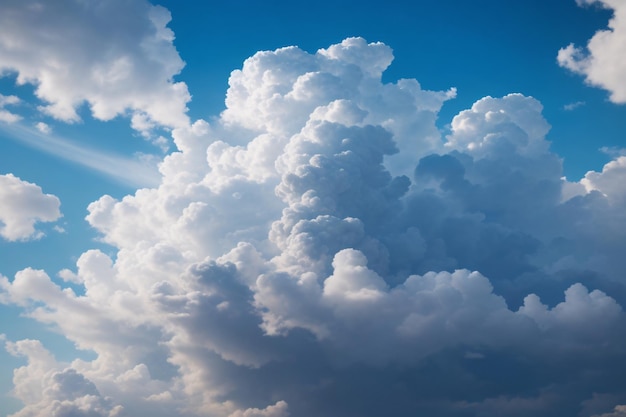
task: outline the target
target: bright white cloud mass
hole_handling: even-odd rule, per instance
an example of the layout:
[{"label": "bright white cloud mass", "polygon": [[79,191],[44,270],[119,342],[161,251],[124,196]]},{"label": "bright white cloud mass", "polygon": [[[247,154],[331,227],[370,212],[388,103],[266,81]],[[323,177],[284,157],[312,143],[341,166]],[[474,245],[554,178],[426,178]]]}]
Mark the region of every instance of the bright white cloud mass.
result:
[{"label": "bright white cloud mass", "polygon": [[0,72],[16,72],[18,84],[36,84],[36,95],[46,103],[40,106],[41,111],[63,121],[74,122],[81,120],[76,108],[87,102],[93,115],[100,120],[109,120],[120,114],[132,115],[133,128],[142,131],[148,131],[155,123],[170,127],[177,127],[187,125],[186,104],[190,97],[185,84],[173,82],[172,77],[179,73],[184,64],[172,44],[174,35],[166,26],[171,18],[167,10],[159,6],[153,6],[143,1],[126,2],[121,0],[92,2],[66,1],[51,3],[34,1],[8,0],[1,5],[0,24]]},{"label": "bright white cloud mass", "polygon": [[626,84],[623,80],[626,76],[626,59],[623,52],[626,47],[626,2],[619,0],[576,0],[580,5],[592,5],[596,4],[614,11],[614,15],[610,22],[608,29],[598,31],[589,41],[585,50],[570,43],[567,47],[561,49],[558,54],[558,61],[560,65],[574,72],[585,76],[585,81],[591,85],[600,87],[610,92],[610,100],[616,103],[626,103]]},{"label": "bright white cloud mass", "polygon": [[39,186],[22,180],[11,174],[0,175],[0,236],[5,239],[11,241],[43,237],[42,232],[35,230],[35,222],[53,222],[61,217],[59,200],[55,195],[44,194]]},{"label": "bright white cloud mass", "polygon": [[[155,126],[169,128],[176,149],[160,163],[160,183],[120,199],[105,195],[88,205],[87,221],[115,251],[88,250],[78,257],[74,270],[50,271],[27,268],[10,277],[0,275],[0,303],[20,308],[25,315],[52,328],[93,357],[61,361],[39,340],[6,340],[5,351],[26,361],[14,371],[12,395],[23,404],[11,417],[217,416],[226,417],[403,416],[553,416],[564,410],[597,415],[622,415],[626,401],[626,330],[624,272],[626,268],[626,157],[620,156],[578,182],[565,181],[561,160],[545,137],[550,129],[539,100],[520,94],[483,98],[451,119],[449,132],[443,135],[435,123],[443,103],[455,97],[455,88],[428,92],[414,78],[383,83],[381,76],[394,58],[390,46],[354,37],[312,53],[293,47],[255,53],[230,75],[225,111],[212,120],[187,121],[188,86],[172,79],[184,65],[173,45],[169,11],[142,1],[66,2],[5,1],[0,7],[0,67],[16,74],[18,82],[33,84],[43,112],[70,123],[79,119],[77,110],[85,101],[96,119],[127,116],[135,129],[146,133]],[[55,222],[60,216],[59,199],[10,174],[0,176],[0,235],[10,241],[42,237],[35,222]],[[613,32],[592,39],[585,59],[570,47],[559,52],[559,62],[612,92],[612,100],[624,102],[620,72],[598,73],[604,52],[617,61],[625,55],[603,50],[618,46],[621,3],[606,1],[605,5],[616,9]],[[16,123],[5,108],[19,99],[0,96],[0,119]],[[77,40],[67,48],[65,37]]]}]

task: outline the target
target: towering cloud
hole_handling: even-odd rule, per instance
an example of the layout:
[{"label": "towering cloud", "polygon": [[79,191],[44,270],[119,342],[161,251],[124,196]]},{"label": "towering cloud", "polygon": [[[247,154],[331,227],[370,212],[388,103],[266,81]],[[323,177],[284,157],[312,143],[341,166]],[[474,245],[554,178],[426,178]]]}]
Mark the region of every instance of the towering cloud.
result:
[{"label": "towering cloud", "polygon": [[431,415],[577,415],[585,403],[602,394],[617,401],[594,413],[610,412],[626,392],[623,380],[626,294],[621,280],[626,242],[624,227],[623,171],[619,158],[575,185],[563,182],[560,158],[550,151],[541,103],[522,94],[484,98],[453,118],[449,135],[442,138],[435,124],[439,109],[455,91],[425,91],[415,79],[383,84],[380,77],[393,58],[389,46],[352,37],[313,54],[294,47],[256,53],[231,75],[225,110],[212,124],[199,120],[190,125],[175,125],[172,135],[177,149],[160,165],[161,183],[118,200],[106,195],[89,205],[87,220],[116,251],[114,257],[95,249],[81,254],[74,271],[65,270],[60,275],[82,291],[53,282],[45,271],[26,269],[0,281],[0,301],[21,306],[28,316],[54,327],[78,347],[95,352],[95,359],[60,363],[36,341],[7,342],[9,352],[29,358],[15,376],[16,395],[25,404],[15,417],[56,415],[127,416],[210,415],[228,417]]}]

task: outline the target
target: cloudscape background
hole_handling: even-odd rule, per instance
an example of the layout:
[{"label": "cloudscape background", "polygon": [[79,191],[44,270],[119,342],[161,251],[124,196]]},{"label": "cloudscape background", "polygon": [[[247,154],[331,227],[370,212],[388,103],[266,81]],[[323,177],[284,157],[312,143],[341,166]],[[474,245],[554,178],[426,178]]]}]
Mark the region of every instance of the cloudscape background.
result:
[{"label": "cloudscape background", "polygon": [[15,417],[213,416],[238,417],[429,415],[436,416],[626,416],[626,287],[624,283],[626,236],[626,4],[620,0],[496,1],[386,2],[321,1],[309,7],[284,1],[192,2],[3,0],[0,9],[0,414]]}]

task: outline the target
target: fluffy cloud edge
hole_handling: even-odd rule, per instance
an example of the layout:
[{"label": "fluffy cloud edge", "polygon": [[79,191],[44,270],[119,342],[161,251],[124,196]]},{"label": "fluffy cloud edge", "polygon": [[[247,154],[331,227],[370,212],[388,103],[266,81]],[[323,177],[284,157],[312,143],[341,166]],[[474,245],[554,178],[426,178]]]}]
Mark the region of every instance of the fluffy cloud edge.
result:
[{"label": "fluffy cloud edge", "polygon": [[618,0],[577,0],[579,6],[597,4],[605,8],[613,10],[613,16],[608,23],[609,29],[597,31],[588,42],[585,48],[578,47],[572,44],[560,49],[557,56],[557,61],[560,66],[585,77],[585,82],[590,85],[604,89],[610,93],[610,100],[615,104],[626,104],[626,87],[623,82],[626,75],[626,61],[623,52],[626,47],[626,5]]},{"label": "fluffy cloud edge", "polygon": [[0,236],[9,241],[21,241],[41,238],[45,234],[34,227],[37,222],[54,222],[63,216],[60,211],[60,201],[56,196],[49,194],[44,194],[41,188],[37,185],[20,179],[12,174],[0,175]]}]

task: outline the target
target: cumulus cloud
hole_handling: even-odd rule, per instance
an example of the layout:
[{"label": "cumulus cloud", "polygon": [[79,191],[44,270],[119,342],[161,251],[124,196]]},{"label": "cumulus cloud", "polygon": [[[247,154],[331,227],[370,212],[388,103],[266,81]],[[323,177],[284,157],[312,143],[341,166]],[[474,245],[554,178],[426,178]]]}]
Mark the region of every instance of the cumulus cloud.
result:
[{"label": "cumulus cloud", "polygon": [[24,340],[16,342],[6,342],[6,350],[14,356],[25,356],[28,361],[27,365],[14,370],[14,396],[26,404],[24,408],[11,416],[16,417],[41,417],[48,416],[69,417],[73,416],[90,417],[113,417],[120,416],[123,409],[120,405],[114,406],[109,398],[102,397],[94,384],[73,368],[63,368],[56,364],[51,354],[36,340]]},{"label": "cumulus cloud", "polygon": [[52,132],[52,128],[47,124],[43,122],[37,122],[35,125],[36,129],[40,132],[44,134],[48,134]]},{"label": "cumulus cloud", "polygon": [[0,236],[9,241],[36,239],[43,236],[43,232],[36,230],[35,226],[36,222],[53,222],[61,217],[60,202],[56,196],[49,194],[44,194],[38,185],[24,181],[12,174],[0,175]]},{"label": "cumulus cloud", "polygon": [[226,101],[227,107],[222,116],[226,124],[239,124],[250,129],[265,131],[279,139],[289,137],[298,132],[311,115],[335,122],[359,125],[379,125],[394,134],[395,142],[401,152],[392,157],[394,164],[390,165],[394,173],[399,173],[401,169],[410,172],[414,157],[440,147],[439,134],[434,122],[443,102],[454,97],[457,91],[453,88],[446,91],[425,91],[415,79],[403,79],[393,84],[380,83],[381,74],[393,60],[391,47],[380,43],[367,44],[362,38],[349,38],[338,44],[311,55],[295,47],[257,53],[244,62],[243,68],[231,74]]},{"label": "cumulus cloud", "polygon": [[49,3],[32,0],[26,1],[3,1],[0,10],[0,74],[16,73],[18,84],[32,84],[36,86],[35,93],[42,102],[41,111],[62,121],[75,122],[81,119],[77,109],[86,102],[94,117],[101,120],[109,120],[119,115],[131,115],[134,129],[146,132],[156,125],[171,128],[187,125],[186,104],[190,99],[186,84],[172,80],[182,69],[184,64],[173,45],[174,35],[167,25],[171,18],[167,9],[144,2],[107,1],[85,2],[71,0]]},{"label": "cumulus cloud", "polygon": [[618,0],[577,0],[578,5],[588,5],[597,4],[613,11],[613,16],[609,22],[608,29],[597,31],[588,43],[584,49],[571,44],[559,50],[557,58],[559,65],[573,72],[584,76],[588,84],[605,89],[610,93],[610,100],[615,103],[626,103],[626,89],[623,80],[626,75],[626,61],[622,52],[626,46],[626,4]]},{"label": "cumulus cloud", "polygon": [[288,406],[284,401],[278,401],[274,406],[269,406],[265,409],[261,410],[256,408],[248,409],[244,411],[238,411],[230,415],[229,417],[285,417],[289,415],[287,410]]},{"label": "cumulus cloud", "polygon": [[583,184],[588,192],[594,191],[598,191],[612,200],[617,199],[624,199],[626,196],[626,187],[624,187],[623,180],[626,173],[626,156],[617,156],[615,159],[606,164],[601,172],[589,171],[580,182]]},{"label": "cumulus cloud", "polygon": [[[625,264],[623,172],[619,158],[573,185],[577,191],[565,198],[561,161],[546,141],[549,128],[537,99],[519,94],[483,98],[453,118],[449,135],[442,139],[435,123],[440,107],[455,91],[425,91],[415,79],[383,84],[381,74],[394,58],[388,45],[352,38],[311,54],[296,47],[256,53],[231,75],[225,110],[212,124],[199,120],[171,131],[176,150],[160,164],[161,183],[120,199],[105,195],[89,205],[87,220],[115,250],[114,256],[95,249],[81,254],[74,269],[59,272],[63,284],[51,279],[47,272],[30,268],[0,279],[0,302],[20,305],[25,315],[51,326],[81,348],[95,352],[95,358],[62,365],[36,347],[40,379],[25,377],[14,382],[25,405],[21,412],[42,413],[66,403],[68,412],[165,416],[279,417],[328,415],[363,416],[419,414],[445,416],[474,415],[519,415],[519,409],[541,416],[578,413],[582,402],[601,392],[615,394],[626,391],[623,377],[626,292],[620,280]],[[26,389],[33,380],[44,381],[47,388],[36,395]]]}]

